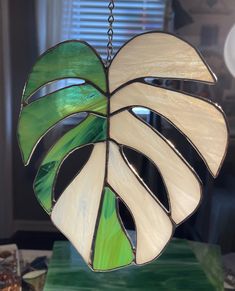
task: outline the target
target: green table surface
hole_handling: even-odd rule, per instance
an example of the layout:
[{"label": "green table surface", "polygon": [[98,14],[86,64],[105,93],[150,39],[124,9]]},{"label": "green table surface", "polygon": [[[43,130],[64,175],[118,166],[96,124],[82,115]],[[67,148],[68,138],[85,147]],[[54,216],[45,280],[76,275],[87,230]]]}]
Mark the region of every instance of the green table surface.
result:
[{"label": "green table surface", "polygon": [[55,242],[53,250],[53,255],[50,263],[44,291],[51,291],[90,290],[143,290],[174,291],[178,290],[185,291],[198,291],[223,290],[223,279],[222,268],[220,262],[220,250],[217,246],[177,239],[173,239],[163,254],[156,260],[151,263],[141,267],[133,266],[110,272],[102,273],[95,273],[88,268],[72,245],[68,241]]}]

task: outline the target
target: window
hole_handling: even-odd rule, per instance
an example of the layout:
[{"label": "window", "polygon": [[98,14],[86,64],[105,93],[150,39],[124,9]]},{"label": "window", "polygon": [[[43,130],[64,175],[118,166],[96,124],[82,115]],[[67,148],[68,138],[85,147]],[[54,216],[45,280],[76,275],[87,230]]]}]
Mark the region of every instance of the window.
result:
[{"label": "window", "polygon": [[[107,32],[108,26],[108,0],[104,1],[96,0],[91,1],[83,0],[63,0],[63,31],[62,29],[63,39],[78,39],[85,40],[95,48],[104,59],[106,58]],[[138,1],[115,0],[114,16],[115,20],[113,25],[114,29],[114,36],[113,40],[114,52],[128,40],[135,35],[150,30],[163,30],[164,26],[165,4],[165,0],[136,0]]]}]

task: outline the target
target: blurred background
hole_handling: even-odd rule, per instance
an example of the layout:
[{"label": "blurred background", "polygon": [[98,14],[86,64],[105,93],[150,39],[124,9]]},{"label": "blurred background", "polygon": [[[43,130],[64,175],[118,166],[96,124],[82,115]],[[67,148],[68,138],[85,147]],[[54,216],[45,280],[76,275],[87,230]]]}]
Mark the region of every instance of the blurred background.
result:
[{"label": "blurred background", "polygon": [[[106,58],[108,5],[108,1],[56,0],[1,0],[0,15],[0,237],[1,241],[12,239],[25,247],[48,248],[54,239],[62,238],[38,203],[33,192],[33,180],[41,160],[46,151],[61,134],[72,127],[85,116],[80,115],[70,118],[59,124],[40,142],[30,165],[24,168],[17,141],[17,124],[23,87],[31,68],[40,54],[50,47],[61,41],[68,39],[82,39],[94,46],[103,58]],[[196,170],[204,184],[204,196],[201,206],[193,216],[176,230],[175,236],[192,240],[220,244],[223,254],[235,252],[235,93],[235,70],[234,43],[235,35],[229,34],[235,22],[235,0],[199,0],[195,1],[179,0],[142,0],[136,1],[116,0],[113,44],[115,51],[129,39],[135,35],[150,30],[164,31],[176,34],[196,46],[219,79],[217,84],[212,86],[189,82],[164,80],[164,85],[202,96],[220,104],[227,116],[230,129],[230,140],[227,155],[218,178],[214,180],[198,155],[183,136],[164,119],[144,109],[138,108],[136,112],[165,135],[169,139]],[[164,185],[158,172],[146,158],[128,149],[124,149],[129,160],[136,168],[142,178],[164,205],[168,207]],[[89,148],[85,152],[75,151],[63,165],[56,184],[56,196],[57,198],[89,156]],[[131,217],[124,205],[120,205],[121,215],[125,225],[131,229],[135,228]],[[151,79],[151,83],[162,84],[158,79]],[[56,88],[65,84],[58,82]],[[229,38],[225,50],[225,41]],[[71,84],[76,81],[68,80]]]}]

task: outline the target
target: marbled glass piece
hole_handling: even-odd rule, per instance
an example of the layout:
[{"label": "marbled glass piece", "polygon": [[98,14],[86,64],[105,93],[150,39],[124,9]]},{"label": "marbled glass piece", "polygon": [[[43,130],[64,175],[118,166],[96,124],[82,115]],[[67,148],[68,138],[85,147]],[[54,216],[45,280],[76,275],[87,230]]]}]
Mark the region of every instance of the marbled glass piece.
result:
[{"label": "marbled glass piece", "polygon": [[59,44],[45,52],[38,60],[35,64],[30,74],[24,90],[22,100],[25,101],[38,89],[44,85],[55,80],[67,78],[77,78],[87,80],[95,85],[102,90],[106,92],[106,79],[104,66],[101,60],[92,48],[87,44],[83,42],[72,40],[74,41],[67,41]]},{"label": "marbled glass piece", "polygon": [[35,146],[48,131],[52,127],[61,120],[73,114],[85,111],[91,111],[97,113],[106,114],[107,108],[107,100],[104,95],[91,85],[87,84],[82,85],[76,85],[59,90],[35,101],[26,106],[22,109],[19,121],[18,130],[19,143],[20,143],[23,159],[26,165],[28,163]]},{"label": "marbled glass piece", "polygon": [[204,100],[199,97],[188,95],[185,93],[175,91],[138,82],[135,82],[117,91],[112,97],[110,103],[111,113],[121,109],[124,109],[133,106],[139,106],[146,107],[152,110],[166,118],[169,121],[187,137],[202,157],[214,176],[217,175],[226,153],[228,138],[228,130],[224,114],[219,106],[216,105],[208,100]]},{"label": "marbled glass piece", "polygon": [[100,142],[95,144],[90,157],[86,164],[61,195],[52,210],[51,218],[56,227],[70,240],[79,252],[87,264],[91,266],[92,262],[92,246],[96,225],[100,202],[102,196],[105,174],[106,142]]},{"label": "marbled glass piece", "polygon": [[129,240],[126,235],[124,230],[117,215],[116,198],[115,194],[107,187],[105,187],[104,191],[104,197],[102,203],[102,208],[98,223],[98,227],[94,246],[94,250],[93,269],[101,271],[106,271],[111,269],[118,268],[123,266],[128,265],[134,260],[134,256],[131,244]]},{"label": "marbled glass piece", "polygon": [[44,291],[72,291],[76,290],[107,291],[113,290],[118,291],[132,290],[139,291],[143,290],[176,291],[223,291],[223,273],[221,265],[221,256],[218,246],[195,242],[193,243],[185,240],[173,239],[169,244],[163,254],[156,260],[140,268],[134,265],[127,268],[107,273],[95,273],[90,271],[74,247],[68,242],[56,242],[53,249],[53,255],[49,265],[49,269],[45,284]]},{"label": "marbled glass piece", "polygon": [[108,175],[107,179],[108,183],[125,203],[133,217],[137,233],[136,254],[136,264],[143,264],[149,262],[159,256],[169,241],[172,235],[174,229],[171,221],[166,212],[152,194],[146,188],[142,181],[136,177],[135,173],[131,169],[124,160],[119,148],[117,144],[111,141],[109,145]]},{"label": "marbled glass piece", "polygon": [[34,182],[34,190],[37,197],[40,203],[49,214],[51,212],[52,204],[53,190],[56,177],[62,162],[67,157],[69,153],[78,148],[89,143],[93,143],[107,139],[106,138],[106,132],[107,120],[104,118],[92,115],[90,115],[77,126],[68,132],[53,146],[44,159],[40,166]]},{"label": "marbled glass piece", "polygon": [[159,132],[155,131],[143,122],[135,117],[127,111],[124,111],[111,117],[110,122],[110,136],[119,143],[133,148],[146,155],[149,159],[153,161],[161,174],[167,190],[168,194],[171,217],[177,225],[180,223],[193,213],[200,201],[201,197],[201,185],[199,180],[192,168],[188,165],[186,161]]},{"label": "marbled glass piece", "polygon": [[112,92],[120,86],[129,81],[140,78],[149,77],[167,78],[196,80],[204,82],[214,83],[215,79],[213,73],[209,70],[197,51],[187,42],[173,35],[160,32],[149,32],[135,37],[124,45],[115,56],[109,68],[109,84],[110,92]]}]

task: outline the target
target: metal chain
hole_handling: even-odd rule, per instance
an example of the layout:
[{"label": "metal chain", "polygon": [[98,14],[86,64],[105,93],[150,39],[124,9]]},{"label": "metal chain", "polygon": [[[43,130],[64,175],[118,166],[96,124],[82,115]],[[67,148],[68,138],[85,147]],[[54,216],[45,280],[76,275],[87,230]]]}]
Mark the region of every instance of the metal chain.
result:
[{"label": "metal chain", "polygon": [[115,7],[114,0],[111,0],[108,6],[109,10],[109,14],[108,21],[109,24],[107,33],[108,37],[107,49],[107,53],[106,66],[108,67],[112,59],[113,53],[113,42],[112,44],[113,38],[113,25],[114,19],[113,10]]}]

